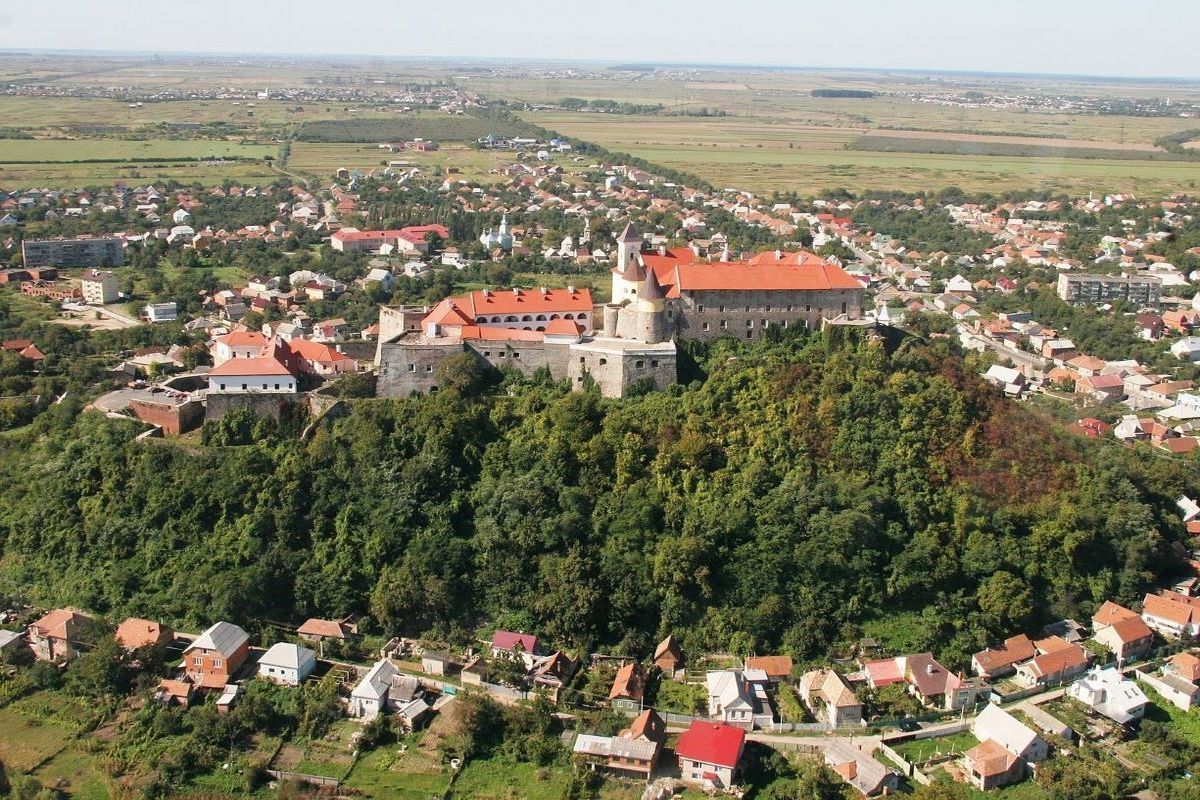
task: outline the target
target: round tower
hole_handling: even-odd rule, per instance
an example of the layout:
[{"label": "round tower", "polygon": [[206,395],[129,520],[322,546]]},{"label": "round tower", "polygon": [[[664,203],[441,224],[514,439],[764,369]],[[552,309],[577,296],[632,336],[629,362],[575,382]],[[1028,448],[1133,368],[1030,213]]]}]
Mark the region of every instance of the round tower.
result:
[{"label": "round tower", "polygon": [[604,306],[603,311],[603,335],[608,338],[616,338],[617,333],[620,305],[610,303]]},{"label": "round tower", "polygon": [[638,339],[648,344],[654,344],[666,341],[669,337],[666,308],[667,302],[665,292],[658,280],[653,269],[647,268],[645,276],[639,286],[637,301]]}]

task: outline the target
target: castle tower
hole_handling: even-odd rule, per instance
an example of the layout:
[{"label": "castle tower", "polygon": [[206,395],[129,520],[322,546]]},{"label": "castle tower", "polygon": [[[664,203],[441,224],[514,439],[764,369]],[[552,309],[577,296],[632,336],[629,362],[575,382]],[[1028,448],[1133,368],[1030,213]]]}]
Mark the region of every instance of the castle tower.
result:
[{"label": "castle tower", "polygon": [[631,266],[635,265],[643,243],[643,238],[630,222],[617,239],[618,250],[617,255],[617,266],[619,271],[625,275]]},{"label": "castle tower", "polygon": [[669,337],[667,314],[666,310],[667,302],[666,294],[658,280],[653,269],[646,269],[644,278],[639,285],[637,298],[638,338],[648,344],[656,344],[666,341]]}]

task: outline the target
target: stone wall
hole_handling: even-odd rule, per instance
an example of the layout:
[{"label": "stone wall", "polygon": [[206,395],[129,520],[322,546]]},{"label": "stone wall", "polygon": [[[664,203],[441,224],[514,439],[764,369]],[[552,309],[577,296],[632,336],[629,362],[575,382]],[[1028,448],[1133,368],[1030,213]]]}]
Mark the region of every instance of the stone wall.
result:
[{"label": "stone wall", "polygon": [[178,404],[174,403],[160,403],[135,399],[130,402],[129,409],[138,419],[160,427],[166,435],[175,435],[192,430],[203,423],[205,416],[205,408],[203,404],[193,400]]},{"label": "stone wall", "polygon": [[594,341],[585,346],[573,347],[570,352],[569,365],[569,377],[573,389],[583,388],[586,376],[590,376],[597,384],[602,395],[608,397],[622,397],[634,383],[648,378],[656,389],[661,390],[677,383],[677,358],[674,348],[659,348],[652,351],[627,350],[620,347],[605,348],[602,343]]},{"label": "stone wall", "polygon": [[279,420],[286,408],[299,400],[296,395],[260,393],[253,394],[225,393],[210,393],[207,397],[206,421],[218,421],[228,412],[235,409],[246,409],[259,417]]},{"label": "stone wall", "polygon": [[437,388],[438,368],[447,357],[464,352],[463,344],[458,339],[435,342],[406,342],[380,343],[377,356],[378,369],[376,395],[385,398],[407,397],[414,392],[428,392]]},{"label": "stone wall", "polygon": [[862,316],[862,290],[800,291],[704,291],[688,292],[679,302],[679,318],[667,321],[677,330],[679,337],[710,341],[726,334],[744,340],[756,340],[762,337],[764,328],[773,326],[790,327],[805,325],[810,329],[818,329],[823,317],[833,318],[843,313],[854,319]]}]

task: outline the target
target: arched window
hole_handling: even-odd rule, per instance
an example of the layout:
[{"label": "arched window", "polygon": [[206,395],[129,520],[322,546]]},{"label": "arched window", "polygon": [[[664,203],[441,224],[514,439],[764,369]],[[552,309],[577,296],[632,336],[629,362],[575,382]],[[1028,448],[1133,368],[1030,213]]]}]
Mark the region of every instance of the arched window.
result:
[{"label": "arched window", "polygon": [[542,314],[538,314],[536,317],[536,321],[546,321],[546,315]]},{"label": "arched window", "polygon": [[556,320],[560,318],[559,314],[555,313],[550,315],[550,320]]},{"label": "arched window", "polygon": [[488,321],[486,317],[481,316],[481,317],[476,318],[476,324],[484,324]]},{"label": "arched window", "polygon": [[583,312],[580,312],[577,316],[578,321],[579,320],[586,320],[587,318],[587,314]]},{"label": "arched window", "polygon": [[518,320],[516,316],[510,315],[505,317],[505,322],[517,322]]},{"label": "arched window", "polygon": [[536,331],[540,332],[544,332],[546,327],[542,326],[537,326]]},{"label": "arched window", "polygon": [[531,330],[531,327],[527,325],[525,326],[523,326],[522,330],[526,330],[527,331]]},{"label": "arched window", "polygon": [[491,321],[494,323],[499,323],[502,321],[500,316],[494,316]]},{"label": "arched window", "polygon": [[532,317],[529,315],[524,315],[521,319],[522,322],[529,322],[533,321]]},{"label": "arched window", "polygon": [[563,318],[567,320],[573,320],[574,318],[572,314],[568,313],[563,315]]}]

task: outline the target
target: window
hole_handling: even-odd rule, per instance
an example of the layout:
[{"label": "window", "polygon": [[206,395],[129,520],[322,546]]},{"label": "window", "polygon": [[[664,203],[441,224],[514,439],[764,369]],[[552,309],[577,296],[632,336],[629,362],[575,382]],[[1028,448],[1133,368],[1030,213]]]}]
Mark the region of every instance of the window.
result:
[{"label": "window", "polygon": [[659,361],[657,360],[651,360],[651,367],[656,369],[659,365]]},{"label": "window", "polygon": [[805,307],[805,312],[810,312],[811,310],[811,304],[806,304]]},{"label": "window", "polygon": [[411,362],[408,366],[408,370],[411,374],[411,372],[416,372],[416,364],[412,363]]},{"label": "window", "polygon": [[645,364],[644,360],[636,360],[635,363],[635,367],[638,369],[644,369],[645,365]]},{"label": "window", "polygon": [[243,383],[241,386],[242,390],[244,391],[248,390],[246,389],[248,388],[246,383]]},{"label": "window", "polygon": [[703,313],[704,311],[704,307],[705,306],[697,304],[696,309],[697,313]]},{"label": "window", "polygon": [[720,305],[719,308],[719,312],[724,313],[726,309],[724,305]]},{"label": "window", "polygon": [[507,355],[506,351],[500,351],[498,355],[500,359],[503,359],[507,357]]},{"label": "window", "polygon": [[788,320],[783,320],[782,323],[782,327],[786,329],[787,327],[788,329],[789,324]]},{"label": "window", "polygon": [[768,327],[768,319],[762,319],[760,322],[761,327],[765,328]]},{"label": "window", "polygon": [[512,355],[512,358],[517,359],[519,359],[521,354],[518,352],[514,351]]},{"label": "window", "polygon": [[427,364],[424,370],[428,373],[432,373],[433,371],[433,365],[431,364]]},{"label": "window", "polygon": [[203,664],[203,657],[198,655],[193,658],[193,666],[197,667],[201,667]]},{"label": "window", "polygon": [[220,390],[224,391],[226,389],[226,385],[223,383],[221,383],[220,386]]},{"label": "window", "polygon": [[580,356],[579,359],[579,363],[583,364],[584,362],[585,364],[585,358],[584,356]]},{"label": "window", "polygon": [[768,304],[764,306],[764,311],[768,313],[771,311],[771,306],[772,305]]},{"label": "window", "polygon": [[746,337],[748,341],[753,339],[753,331],[749,329],[746,333]]},{"label": "window", "polygon": [[702,328],[705,332],[706,331],[710,330],[710,323],[706,322],[702,323]]},{"label": "window", "polygon": [[213,667],[217,669],[222,668],[223,664],[223,661],[219,659],[214,659],[213,663]]},{"label": "window", "polygon": [[848,306],[846,302],[841,303],[841,312],[842,314],[846,314],[848,310]]},{"label": "window", "polygon": [[529,315],[524,315],[521,319],[522,322],[532,322],[533,320],[531,316]]},{"label": "window", "polygon": [[280,390],[280,385],[281,384],[277,383],[275,385],[274,383],[274,388],[276,391]]},{"label": "window", "polygon": [[536,321],[546,321],[546,315],[542,314],[538,314],[536,317]]},{"label": "window", "polygon": [[793,312],[794,310],[794,305],[792,304],[788,304],[787,307],[787,311],[789,312]]},{"label": "window", "polygon": [[745,306],[745,311],[746,313],[750,313],[752,311],[752,307],[750,305],[746,305],[748,306]]},{"label": "window", "polygon": [[587,314],[583,312],[582,312],[577,315],[577,319],[580,320],[586,320],[587,318]]},{"label": "window", "polygon": [[721,320],[720,323],[720,328],[723,329],[727,329],[728,325],[727,320]]},{"label": "window", "polygon": [[607,364],[607,359],[603,357],[599,358],[598,363],[601,367]]},{"label": "window", "polygon": [[485,358],[489,358],[491,356],[491,352],[489,351],[485,351],[484,350],[483,355]]},{"label": "window", "polygon": [[754,326],[754,321],[752,320],[746,320],[746,327],[749,328],[753,328]]}]

